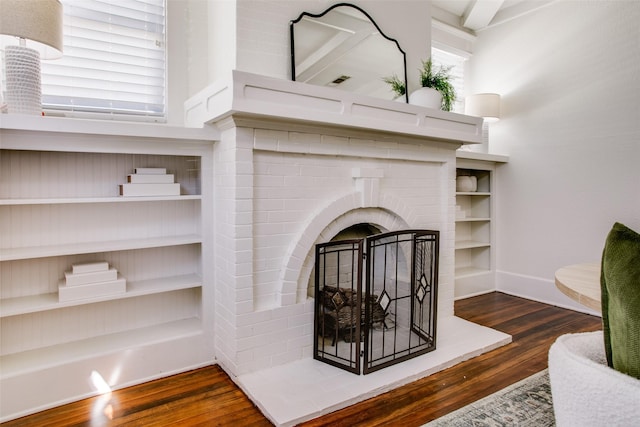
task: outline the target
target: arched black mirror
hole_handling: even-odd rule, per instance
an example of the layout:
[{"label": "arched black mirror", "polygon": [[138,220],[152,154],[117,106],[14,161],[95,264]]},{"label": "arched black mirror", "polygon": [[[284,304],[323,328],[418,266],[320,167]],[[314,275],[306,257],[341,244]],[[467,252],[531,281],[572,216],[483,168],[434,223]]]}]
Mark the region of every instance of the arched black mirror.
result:
[{"label": "arched black mirror", "polygon": [[[400,97],[384,79],[395,76],[406,86],[406,55],[396,40],[385,35],[367,12],[357,6],[346,3],[338,3],[319,14],[303,13],[296,19],[290,22],[292,80],[317,85],[333,87],[353,92],[390,100]],[[406,92],[401,98],[408,103]]]}]

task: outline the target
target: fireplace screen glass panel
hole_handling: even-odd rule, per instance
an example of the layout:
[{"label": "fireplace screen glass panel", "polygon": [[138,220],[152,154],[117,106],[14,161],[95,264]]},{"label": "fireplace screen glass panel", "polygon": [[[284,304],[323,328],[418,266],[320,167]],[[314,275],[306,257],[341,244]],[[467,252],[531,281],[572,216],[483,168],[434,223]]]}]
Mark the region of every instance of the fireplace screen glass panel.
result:
[{"label": "fireplace screen glass panel", "polygon": [[315,334],[316,338],[314,352],[315,358],[355,373],[360,373],[360,365],[361,319],[364,313],[359,309],[361,302],[361,291],[362,253],[363,239],[327,243],[316,246],[315,283]]},{"label": "fireplace screen glass panel", "polygon": [[[433,350],[436,343],[436,314],[438,263],[438,231],[411,230],[380,234],[368,237],[365,244],[363,240],[341,241],[316,246],[316,275],[315,358],[355,373],[360,373],[361,363],[365,374]],[[363,274],[363,263],[366,267]]]}]

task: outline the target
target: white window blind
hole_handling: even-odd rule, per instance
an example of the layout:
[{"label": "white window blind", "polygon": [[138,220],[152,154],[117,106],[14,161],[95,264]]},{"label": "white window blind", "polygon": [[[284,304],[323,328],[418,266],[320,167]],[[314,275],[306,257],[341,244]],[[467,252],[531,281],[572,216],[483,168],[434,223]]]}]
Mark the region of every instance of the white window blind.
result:
[{"label": "white window blind", "polygon": [[42,61],[42,101],[45,110],[61,110],[72,112],[135,116],[148,116],[160,121],[165,115],[166,72],[165,41],[165,0],[62,0],[64,11],[64,55],[60,60]]},{"label": "white window blind", "polygon": [[451,67],[450,74],[452,78],[451,79],[456,95],[456,99],[452,108],[452,111],[460,113],[464,113],[464,68],[465,58],[459,55],[454,54],[438,48],[432,48],[431,54],[433,64],[437,66]]}]

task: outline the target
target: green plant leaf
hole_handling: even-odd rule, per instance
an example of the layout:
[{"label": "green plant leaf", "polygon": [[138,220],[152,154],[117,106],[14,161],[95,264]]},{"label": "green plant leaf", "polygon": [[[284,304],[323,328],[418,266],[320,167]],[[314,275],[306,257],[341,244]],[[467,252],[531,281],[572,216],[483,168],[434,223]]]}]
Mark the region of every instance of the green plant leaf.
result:
[{"label": "green plant leaf", "polygon": [[426,61],[422,61],[422,68],[419,75],[422,87],[432,88],[439,91],[442,95],[442,110],[450,112],[455,100],[455,90],[450,80],[451,79],[450,72],[452,67],[439,67],[435,71],[431,58]]}]

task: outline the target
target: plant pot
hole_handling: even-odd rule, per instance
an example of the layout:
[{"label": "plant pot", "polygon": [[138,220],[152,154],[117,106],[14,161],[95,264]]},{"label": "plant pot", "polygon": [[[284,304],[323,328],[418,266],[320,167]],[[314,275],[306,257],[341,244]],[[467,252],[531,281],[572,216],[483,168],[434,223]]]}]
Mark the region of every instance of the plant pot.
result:
[{"label": "plant pot", "polygon": [[423,87],[411,93],[409,97],[409,103],[413,105],[437,109],[441,109],[442,101],[442,96],[440,92],[432,88]]}]

